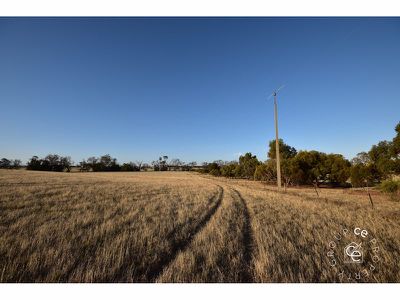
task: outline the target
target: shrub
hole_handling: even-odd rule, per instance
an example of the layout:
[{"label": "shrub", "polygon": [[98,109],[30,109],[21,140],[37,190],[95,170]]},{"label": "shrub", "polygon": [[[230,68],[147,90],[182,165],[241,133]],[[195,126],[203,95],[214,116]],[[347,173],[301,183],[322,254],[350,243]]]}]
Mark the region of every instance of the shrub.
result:
[{"label": "shrub", "polygon": [[386,180],[385,180],[381,183],[380,187],[383,192],[390,195],[392,197],[390,198],[395,198],[398,196],[400,189],[400,181],[397,181],[390,179]]},{"label": "shrub", "polygon": [[214,163],[207,164],[207,166],[205,168],[205,173],[208,173],[212,175],[217,174],[219,174],[214,176],[219,176],[220,174],[220,167],[217,163],[213,162]]},{"label": "shrub", "polygon": [[135,164],[131,162],[129,163],[125,163],[121,166],[120,170],[125,172],[132,171],[140,171],[140,168]]},{"label": "shrub", "polygon": [[239,157],[239,162],[240,170],[237,175],[239,176],[237,177],[243,177],[249,179],[253,179],[256,168],[259,164],[257,157],[249,152]]},{"label": "shrub", "polygon": [[238,164],[230,163],[232,164],[228,164],[221,167],[221,175],[225,177],[235,177],[235,169],[237,165]]},{"label": "shrub", "polygon": [[208,173],[214,176],[220,176],[221,174],[220,170],[218,169],[213,169]]},{"label": "shrub", "polygon": [[270,163],[263,163],[259,165],[256,168],[254,175],[254,179],[257,180],[261,181],[265,181],[270,182],[274,177],[276,180],[276,172],[272,167]]},{"label": "shrub", "polygon": [[372,164],[368,164],[368,165],[358,163],[351,166],[350,171],[350,179],[353,187],[357,187],[372,186],[380,182],[380,180],[382,177],[377,168],[376,165]]}]

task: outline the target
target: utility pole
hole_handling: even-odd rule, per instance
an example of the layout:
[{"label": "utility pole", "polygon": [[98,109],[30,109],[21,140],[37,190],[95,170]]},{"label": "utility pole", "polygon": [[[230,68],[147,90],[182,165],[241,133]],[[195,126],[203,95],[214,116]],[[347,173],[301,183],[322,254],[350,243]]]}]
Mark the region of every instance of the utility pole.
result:
[{"label": "utility pole", "polygon": [[277,187],[279,192],[281,189],[281,177],[280,158],[279,146],[278,127],[278,121],[277,106],[277,102],[276,98],[277,96],[277,92],[274,92],[274,116],[275,122],[276,142],[276,153],[277,173]]},{"label": "utility pole", "polygon": [[281,175],[280,156],[279,145],[278,126],[278,121],[277,102],[277,95],[280,90],[284,88],[283,84],[279,89],[275,90],[268,98],[269,100],[273,95],[274,97],[274,115],[275,123],[276,143],[276,153],[277,173],[277,186],[279,192],[281,189]]}]

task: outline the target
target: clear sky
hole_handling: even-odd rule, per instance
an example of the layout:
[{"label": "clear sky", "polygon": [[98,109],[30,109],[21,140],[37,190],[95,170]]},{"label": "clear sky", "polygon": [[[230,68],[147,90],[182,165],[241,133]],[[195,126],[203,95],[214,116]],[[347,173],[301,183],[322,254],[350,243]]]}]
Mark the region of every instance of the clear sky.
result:
[{"label": "clear sky", "polygon": [[286,84],[279,96],[280,138],[297,149],[313,149],[330,153],[340,153],[350,158],[381,140],[394,137],[394,127],[400,120],[400,18],[0,18],[0,157],[27,159],[34,155],[42,156],[51,153],[71,156],[75,162],[94,155],[110,154],[121,162],[140,160],[150,162],[162,155],[187,161],[234,160],[240,153],[251,152],[265,160],[268,141],[274,139],[273,102],[267,99],[273,89]]}]

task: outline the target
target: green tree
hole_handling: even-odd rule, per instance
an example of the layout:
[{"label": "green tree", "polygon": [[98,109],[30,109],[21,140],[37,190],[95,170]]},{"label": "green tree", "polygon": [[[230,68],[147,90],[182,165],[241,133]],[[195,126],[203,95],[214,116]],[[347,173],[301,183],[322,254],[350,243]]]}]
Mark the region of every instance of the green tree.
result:
[{"label": "green tree", "polygon": [[392,150],[392,154],[395,158],[399,158],[400,156],[400,122],[395,126],[396,135],[393,139],[392,143],[392,147],[391,152]]},{"label": "green tree", "polygon": [[253,179],[256,168],[259,164],[259,162],[256,156],[251,154],[250,152],[246,153],[246,154],[239,157],[240,173],[241,177],[247,178],[249,179]]},{"label": "green tree", "polygon": [[220,170],[218,169],[213,169],[208,173],[211,175],[216,176],[220,176],[221,174]]},{"label": "green tree", "polygon": [[319,180],[325,176],[325,172],[322,163],[322,158],[323,154],[317,151],[301,151],[294,157],[292,166],[293,176],[293,181],[299,184],[307,184],[318,183]]},{"label": "green tree", "polygon": [[365,187],[374,185],[377,180],[378,180],[377,176],[378,172],[375,165],[371,164],[367,165],[363,164],[356,164],[351,166],[350,171],[350,180],[353,187]]},{"label": "green tree", "polygon": [[254,175],[254,179],[257,180],[263,181],[270,182],[276,181],[276,176],[277,178],[276,171],[276,163],[275,165],[273,160],[269,160],[263,163],[262,163],[257,166]]},{"label": "green tree", "polygon": [[361,164],[367,165],[367,164],[371,163],[371,161],[370,157],[368,153],[364,151],[357,154],[356,157],[353,158],[351,162],[352,165]]},{"label": "green tree", "polygon": [[349,161],[339,154],[328,154],[325,158],[325,167],[327,171],[327,179],[332,183],[342,185],[346,183],[346,182],[349,178],[350,174],[350,169],[351,165]]},{"label": "green tree", "polygon": [[393,170],[396,174],[400,174],[400,122],[395,126],[396,136],[393,138],[391,148],[390,150],[393,161]]},{"label": "green tree", "polygon": [[140,167],[136,164],[132,162],[128,162],[130,163],[125,163],[121,166],[120,170],[125,172],[134,171],[140,171]]},{"label": "green tree", "polygon": [[3,158],[0,161],[0,168],[6,169],[11,168],[12,163],[9,159]]},{"label": "green tree", "polygon": [[72,165],[72,162],[70,157],[64,157],[54,154],[48,154],[44,159],[40,159],[36,156],[34,156],[28,161],[27,168],[29,170],[53,171],[60,172],[64,171],[68,171],[69,172]]},{"label": "green tree", "polygon": [[16,160],[13,160],[13,168],[18,169],[21,167],[22,163],[22,161],[18,159],[14,159]]},{"label": "green tree", "polygon": [[[297,150],[295,148],[288,145],[284,143],[283,139],[279,139],[279,149],[281,161],[283,159],[287,159],[292,158],[297,154]],[[269,146],[268,157],[271,159],[276,159],[276,141],[275,139],[269,142]]]},{"label": "green tree", "polygon": [[222,176],[227,177],[231,177],[229,178],[235,177],[235,170],[237,166],[237,163],[230,163],[221,167],[220,171]]},{"label": "green tree", "polygon": [[209,163],[205,165],[204,172],[215,176],[219,176],[220,174],[220,166],[215,162],[211,163]]},{"label": "green tree", "polygon": [[244,177],[243,172],[244,174],[243,167],[243,166],[239,164],[237,164],[234,171],[234,177],[238,178],[242,178]]},{"label": "green tree", "polygon": [[379,178],[387,178],[389,174],[393,173],[395,168],[394,161],[392,158],[392,143],[387,141],[380,141],[377,145],[373,145],[369,152],[370,160],[371,158],[371,163],[375,165],[379,173]]}]

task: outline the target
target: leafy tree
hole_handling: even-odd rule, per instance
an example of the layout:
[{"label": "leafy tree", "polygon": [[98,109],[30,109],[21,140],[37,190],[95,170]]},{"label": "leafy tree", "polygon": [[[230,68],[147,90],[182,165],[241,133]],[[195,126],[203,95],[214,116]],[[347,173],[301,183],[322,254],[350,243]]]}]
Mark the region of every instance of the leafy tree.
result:
[{"label": "leafy tree", "polygon": [[371,161],[371,163],[376,165],[377,170],[379,171],[380,175],[381,178],[385,178],[391,173],[394,171],[394,162],[391,155],[392,151],[392,143],[387,141],[382,141],[377,144],[378,145],[373,145],[370,151],[369,150],[369,154]]},{"label": "leafy tree", "polygon": [[141,171],[143,164],[143,162],[141,161],[135,161],[137,162],[133,165],[137,166],[139,172],[140,171]]},{"label": "leafy tree", "polygon": [[185,163],[180,160],[181,159],[176,158],[175,159],[171,159],[169,165],[169,169],[178,170],[183,169],[183,167]]},{"label": "leafy tree", "polygon": [[69,172],[72,164],[72,161],[70,157],[64,157],[54,154],[48,154],[44,159],[40,159],[36,156],[34,156],[28,161],[27,168],[29,170],[54,171],[59,172],[65,171]]},{"label": "leafy tree", "polygon": [[319,180],[324,179],[326,176],[327,171],[323,163],[323,159],[325,154],[317,151],[300,151],[293,159],[293,165],[291,166],[293,174],[292,173],[293,181],[299,184],[318,184]]},{"label": "leafy tree", "polygon": [[168,156],[162,156],[157,160],[152,162],[153,167],[154,171],[164,171],[168,170],[168,167],[167,162]]},{"label": "leafy tree", "polygon": [[128,163],[125,163],[122,165],[120,170],[125,172],[132,171],[140,171],[140,167],[136,164],[132,162]]},{"label": "leafy tree", "polygon": [[250,178],[253,179],[256,168],[259,164],[260,163],[255,155],[253,155],[249,152],[239,157],[239,168],[237,168],[238,173],[240,173],[238,177],[242,177],[250,179]]},{"label": "leafy tree", "polygon": [[[283,139],[279,139],[279,149],[281,161],[283,159],[287,159],[292,158],[297,154],[297,150],[295,148],[288,145],[284,143]],[[276,141],[275,139],[269,142],[269,146],[268,157],[271,159],[276,159]]]},{"label": "leafy tree", "polygon": [[222,160],[216,160],[212,163],[216,163],[219,167],[223,167],[221,166],[225,165],[225,162]]},{"label": "leafy tree", "polygon": [[234,177],[235,177],[235,170],[237,166],[237,163],[228,163],[230,164],[225,164],[225,165],[221,167],[220,171],[222,176],[231,178]]},{"label": "leafy tree", "polygon": [[159,157],[158,164],[158,170],[161,171],[166,171],[168,170],[167,159],[168,161],[168,156],[161,156],[163,157]]},{"label": "leafy tree", "polygon": [[243,178],[243,173],[244,173],[243,169],[243,165],[239,164],[237,164],[234,171],[234,177],[239,178]]},{"label": "leafy tree", "polygon": [[376,169],[375,165],[371,164],[370,165],[360,164],[356,164],[351,166],[350,171],[350,178],[351,184],[355,187],[363,187],[372,186],[378,179],[378,172]]},{"label": "leafy tree", "polygon": [[213,173],[216,174],[220,174],[220,166],[216,163],[215,162],[207,164],[206,168],[205,169],[206,173],[209,173],[213,175]]},{"label": "leafy tree", "polygon": [[393,161],[392,170],[393,170],[395,174],[400,174],[400,122],[395,126],[396,135],[393,139],[391,145],[391,150],[390,148],[391,156]]},{"label": "leafy tree", "polygon": [[152,161],[152,163],[151,163],[153,167],[154,171],[159,171],[160,170],[159,165],[159,161],[155,160],[156,161]]},{"label": "leafy tree", "polygon": [[7,169],[11,168],[11,166],[12,162],[8,159],[4,158],[2,158],[0,162],[0,168]]},{"label": "leafy tree", "polygon": [[352,161],[351,174],[351,180],[353,185],[356,186],[372,185],[390,177],[395,174],[400,174],[400,122],[395,126],[396,135],[392,141],[380,141],[377,145],[373,145],[368,153],[364,152],[359,153]]},{"label": "leafy tree", "polygon": [[68,156],[66,157],[60,157],[59,161],[63,172],[65,169],[68,173],[69,172],[71,171],[71,167],[73,163],[71,159],[72,158]]},{"label": "leafy tree", "polygon": [[254,175],[254,179],[257,180],[269,182],[276,181],[276,163],[274,167],[273,162],[275,161],[269,160],[267,162],[259,164],[256,168]]},{"label": "leafy tree", "polygon": [[99,158],[93,157],[89,157],[86,162],[84,159],[80,164],[81,168],[81,171],[88,171],[90,170],[94,172],[107,171],[120,171],[121,167],[117,162],[117,158],[113,158],[108,154],[104,155]]},{"label": "leafy tree", "polygon": [[[281,163],[281,174],[284,184],[284,185],[288,186],[293,183],[293,175],[295,171],[294,157],[291,158],[287,158],[282,160]],[[272,162],[271,167],[274,171],[274,175],[275,181],[277,177],[276,166],[276,160],[273,160],[273,164]]]},{"label": "leafy tree", "polygon": [[327,178],[326,178],[329,182],[342,185],[346,183],[346,182],[349,178],[350,174],[350,169],[351,165],[349,161],[345,159],[342,155],[338,154],[328,154],[325,158],[325,166],[327,173]]},{"label": "leafy tree", "polygon": [[38,157],[39,156],[34,156],[28,161],[27,166],[27,170],[40,170],[41,167],[41,163]]},{"label": "leafy tree", "polygon": [[366,152],[361,152],[357,154],[355,158],[353,158],[351,162],[353,164],[351,165],[362,164],[366,165],[372,162],[371,161],[369,154]]},{"label": "leafy tree", "polygon": [[20,168],[22,164],[22,161],[18,159],[14,159],[16,160],[13,160],[13,165],[12,167],[16,169]]},{"label": "leafy tree", "polygon": [[393,138],[392,143],[391,153],[394,158],[396,159],[400,159],[400,122],[396,125],[395,129],[396,133],[396,136]]},{"label": "leafy tree", "polygon": [[210,174],[211,175],[216,176],[220,176],[221,174],[220,170],[218,169],[213,169],[209,172]]}]

